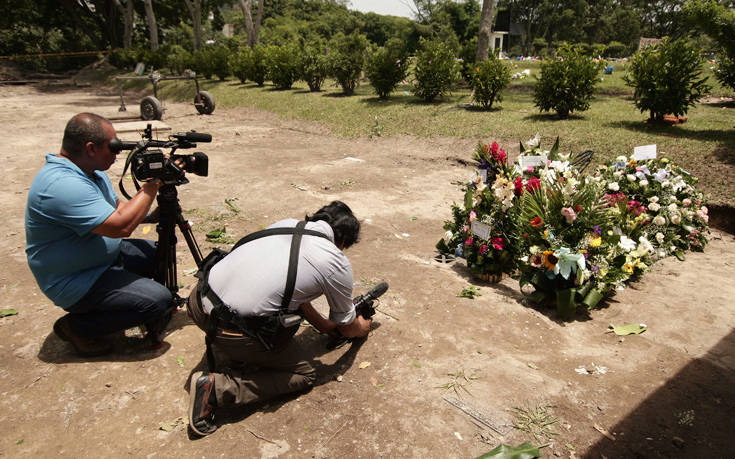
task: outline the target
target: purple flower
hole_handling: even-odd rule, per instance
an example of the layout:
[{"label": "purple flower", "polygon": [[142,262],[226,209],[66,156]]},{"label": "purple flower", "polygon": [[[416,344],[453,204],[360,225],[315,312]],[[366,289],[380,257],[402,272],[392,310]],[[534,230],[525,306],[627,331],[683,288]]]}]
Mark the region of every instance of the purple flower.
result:
[{"label": "purple flower", "polygon": [[594,233],[599,236],[602,232],[602,228],[599,226],[595,225],[594,227],[593,225]]}]

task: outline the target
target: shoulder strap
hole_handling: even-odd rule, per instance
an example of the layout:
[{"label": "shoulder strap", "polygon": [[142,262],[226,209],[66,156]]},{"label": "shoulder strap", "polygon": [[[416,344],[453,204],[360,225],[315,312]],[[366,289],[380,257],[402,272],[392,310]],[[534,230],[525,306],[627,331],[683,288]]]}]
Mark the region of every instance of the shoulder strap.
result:
[{"label": "shoulder strap", "polygon": [[[329,240],[328,236],[320,232],[305,229],[301,226],[297,225],[296,227],[287,227],[271,228],[258,231],[245,236],[236,243],[231,250],[233,251],[242,245],[265,236],[276,235],[284,235],[300,233],[325,238]],[[307,222],[299,222],[304,224]]]}]

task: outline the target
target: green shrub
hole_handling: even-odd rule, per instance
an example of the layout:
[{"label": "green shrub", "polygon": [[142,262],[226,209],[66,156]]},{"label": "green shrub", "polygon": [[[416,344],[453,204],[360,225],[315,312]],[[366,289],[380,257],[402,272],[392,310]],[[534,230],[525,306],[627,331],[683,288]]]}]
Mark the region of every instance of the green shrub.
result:
[{"label": "green shrub", "polygon": [[346,36],[341,33],[337,34],[331,44],[331,49],[329,55],[329,59],[330,73],[337,81],[342,88],[344,94],[349,96],[353,94],[358,82],[363,69],[368,42],[365,36],[356,31],[351,34]]},{"label": "green shrub", "polygon": [[160,48],[155,51],[148,49],[143,50],[140,56],[141,61],[145,64],[147,73],[153,70],[160,70],[167,66],[167,58],[166,49]]},{"label": "green shrub", "polygon": [[125,48],[119,48],[111,51],[109,55],[109,60],[110,64],[119,69],[124,70],[129,70],[134,68],[138,61],[138,51],[133,48],[123,49]]},{"label": "green shrub", "polygon": [[229,65],[229,60],[231,53],[229,48],[223,44],[217,44],[210,47],[211,56],[211,63],[213,67],[212,71],[220,80],[224,81],[227,77],[231,75],[231,71]]},{"label": "green shrub", "polygon": [[483,107],[483,108],[490,109],[495,101],[502,102],[501,91],[510,84],[511,78],[511,70],[509,65],[502,60],[491,57],[481,62],[476,64],[471,79],[471,84],[473,91],[473,99]]},{"label": "green shrub", "polygon": [[179,45],[172,45],[170,48],[170,52],[167,58],[167,65],[173,74],[177,75],[181,75],[186,69],[191,67],[191,62],[192,58],[190,53],[183,47]]},{"label": "green shrub", "polygon": [[650,120],[662,121],[665,114],[681,115],[686,114],[689,108],[710,90],[706,77],[701,76],[702,61],[697,51],[683,40],[673,41],[666,39],[661,44],[649,46],[637,52],[632,58],[627,72],[623,78],[627,85],[634,88],[634,104],[642,112],[650,111]]},{"label": "green shrub", "polygon": [[249,59],[247,65],[247,73],[248,79],[254,81],[257,85],[262,87],[266,78],[267,73],[266,50],[265,46],[258,44],[253,49],[249,56]]},{"label": "green shrub", "polygon": [[292,43],[277,46],[273,45],[266,47],[267,78],[271,80],[278,89],[290,89],[293,84],[299,77],[299,54],[298,47]]},{"label": "green shrub", "polygon": [[722,85],[730,88],[735,91],[735,58],[730,58],[723,56],[719,61],[717,65],[714,70],[715,75],[718,80]]},{"label": "green shrub", "polygon": [[534,89],[534,102],[541,112],[554,110],[562,118],[566,118],[572,111],[584,111],[588,109],[595,90],[595,86],[599,80],[598,76],[600,71],[604,66],[604,62],[595,62],[592,58],[583,55],[582,50],[577,46],[571,46],[564,43],[557,52],[557,56],[542,63],[540,67],[541,77],[536,76],[537,82]]},{"label": "green shrub", "polygon": [[211,79],[214,73],[213,68],[213,56],[210,47],[205,47],[194,52],[192,56],[192,66],[194,71],[198,74],[203,76],[207,79]]},{"label": "green shrub", "polygon": [[240,82],[244,84],[247,80],[250,66],[252,59],[253,50],[248,46],[244,46],[236,53],[232,53],[229,58],[229,65],[233,75],[240,80]]},{"label": "green shrub", "polygon": [[385,46],[376,50],[368,57],[366,65],[366,75],[378,95],[380,99],[387,99],[389,95],[401,81],[407,77],[409,66],[407,60],[407,53],[400,39],[394,38],[386,42]]},{"label": "green shrub", "polygon": [[541,38],[536,38],[535,40],[534,38],[532,45],[535,55],[540,55],[545,53],[549,45],[549,44],[545,39]]},{"label": "green shrub", "polygon": [[453,83],[459,78],[459,66],[451,49],[443,42],[437,39],[431,40],[420,39],[420,49],[417,53],[416,58],[415,74],[416,80],[413,92],[416,96],[427,102],[433,101],[436,97],[440,97],[449,91]]},{"label": "green shrub", "polygon": [[625,57],[627,48],[624,44],[616,41],[612,41],[606,46],[605,53],[605,57],[617,58]]},{"label": "green shrub", "polygon": [[320,42],[314,40],[304,46],[300,58],[300,71],[301,77],[307,84],[311,91],[319,91],[324,81],[329,73],[329,63],[324,48]]}]

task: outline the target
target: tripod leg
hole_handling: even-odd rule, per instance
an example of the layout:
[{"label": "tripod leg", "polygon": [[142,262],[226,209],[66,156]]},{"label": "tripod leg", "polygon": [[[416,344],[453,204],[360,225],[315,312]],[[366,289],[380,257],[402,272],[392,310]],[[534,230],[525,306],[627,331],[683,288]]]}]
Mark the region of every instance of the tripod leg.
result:
[{"label": "tripod leg", "polygon": [[202,259],[203,259],[201,251],[195,238],[194,237],[191,227],[188,222],[184,218],[182,214],[180,208],[177,214],[177,223],[180,230],[197,265],[197,268],[201,266]]}]

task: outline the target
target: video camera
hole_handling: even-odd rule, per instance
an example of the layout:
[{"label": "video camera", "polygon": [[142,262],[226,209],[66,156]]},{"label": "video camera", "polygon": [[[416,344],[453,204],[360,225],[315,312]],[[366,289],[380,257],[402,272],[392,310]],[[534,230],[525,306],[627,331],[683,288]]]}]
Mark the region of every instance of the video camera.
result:
[{"label": "video camera", "polygon": [[[142,135],[142,141],[136,142],[122,141],[114,138],[110,143],[110,149],[115,152],[126,150],[131,150],[126,160],[125,169],[129,167],[135,180],[143,182],[155,179],[160,179],[164,185],[179,185],[189,183],[184,175],[184,171],[200,176],[208,176],[208,156],[202,152],[184,155],[173,153],[178,149],[196,148],[196,142],[211,142],[212,136],[208,134],[191,131],[183,133],[172,134],[167,141],[152,140],[152,124],[148,124]],[[166,156],[160,148],[171,149],[170,154]]]}]

